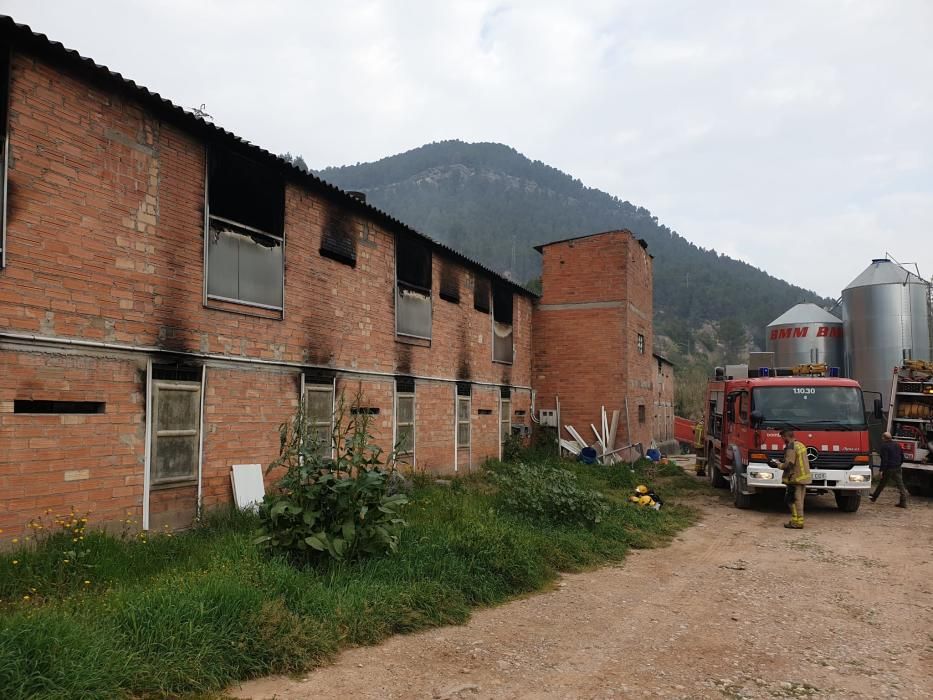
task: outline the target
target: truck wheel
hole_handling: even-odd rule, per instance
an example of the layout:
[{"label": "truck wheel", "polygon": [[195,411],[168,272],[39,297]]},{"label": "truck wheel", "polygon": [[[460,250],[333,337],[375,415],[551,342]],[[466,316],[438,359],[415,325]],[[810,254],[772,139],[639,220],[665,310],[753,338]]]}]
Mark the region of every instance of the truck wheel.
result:
[{"label": "truck wheel", "polygon": [[752,495],[743,493],[740,488],[741,478],[739,475],[733,474],[729,481],[734,500],[734,505],[740,509],[747,509],[752,507],[753,503],[753,499]]},{"label": "truck wheel", "polygon": [[720,460],[714,448],[710,445],[707,450],[706,470],[710,485],[715,488],[725,488],[728,484],[720,469]]},{"label": "truck wheel", "polygon": [[918,474],[911,473],[904,476],[905,486],[910,494],[916,496],[927,496],[933,493],[933,475],[924,473]]},{"label": "truck wheel", "polygon": [[835,491],[834,496],[839,509],[844,512],[855,512],[859,509],[861,501],[861,493],[857,492],[853,493],[849,492]]}]

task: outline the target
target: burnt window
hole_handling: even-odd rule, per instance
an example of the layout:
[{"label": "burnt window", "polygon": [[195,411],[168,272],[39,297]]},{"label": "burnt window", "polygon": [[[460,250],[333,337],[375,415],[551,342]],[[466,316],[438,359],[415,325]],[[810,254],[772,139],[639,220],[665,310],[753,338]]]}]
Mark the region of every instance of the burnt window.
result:
[{"label": "burnt window", "polygon": [[474,309],[486,313],[490,312],[491,291],[490,290],[490,279],[478,273],[474,277]]},{"label": "burnt window", "polygon": [[154,380],[152,390],[151,425],[151,484],[158,485],[188,484],[197,480],[200,448],[200,431],[201,427],[200,406],[201,384],[197,382]]},{"label": "burnt window", "polygon": [[105,402],[99,401],[40,400],[14,400],[14,413],[21,414],[104,414],[106,406]]},{"label": "burnt window", "polygon": [[334,384],[333,382],[318,384],[305,384],[305,405],[307,425],[312,435],[313,451],[323,457],[332,456],[334,437],[333,423],[334,413]]},{"label": "burnt window", "polygon": [[353,229],[345,220],[338,217],[329,217],[324,227],[322,234],[321,246],[319,251],[321,256],[329,258],[352,267],[356,267],[357,257],[357,243],[355,234]]},{"label": "burnt window", "polygon": [[207,298],[242,303],[259,307],[280,310],[283,306],[284,260],[284,181],[279,173],[221,147],[211,147],[209,155],[208,188]]},{"label": "burnt window", "polygon": [[9,139],[8,134],[8,118],[10,98],[10,69],[11,49],[8,44],[0,42],[0,268],[6,267],[6,259],[7,198],[8,189],[7,182]]},{"label": "burnt window", "polygon": [[400,235],[396,237],[396,332],[400,335],[431,339],[432,309],[431,289],[432,283],[432,254],[427,242],[410,236]]},{"label": "burnt window", "polygon": [[513,363],[513,295],[510,289],[503,283],[497,283],[492,287],[493,307],[493,361],[507,363]]},{"label": "burnt window", "polygon": [[457,269],[453,263],[445,261],[441,267],[441,271],[439,289],[439,295],[441,299],[452,303],[460,303],[460,281]]},{"label": "burnt window", "polygon": [[638,421],[642,424],[646,422],[646,408],[644,404],[638,404]]}]

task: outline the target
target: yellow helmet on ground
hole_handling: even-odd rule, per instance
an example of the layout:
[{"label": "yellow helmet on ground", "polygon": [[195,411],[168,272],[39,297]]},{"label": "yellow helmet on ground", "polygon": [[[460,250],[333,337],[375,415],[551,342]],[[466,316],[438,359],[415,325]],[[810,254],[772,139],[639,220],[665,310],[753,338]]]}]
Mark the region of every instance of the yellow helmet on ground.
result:
[{"label": "yellow helmet on ground", "polygon": [[640,497],[635,495],[631,495],[628,500],[631,502],[635,503],[639,503]]},{"label": "yellow helmet on ground", "polygon": [[639,505],[653,505],[653,500],[649,495],[644,495],[639,498]]},{"label": "yellow helmet on ground", "polygon": [[648,492],[648,487],[645,485],[638,485],[635,489],[636,492],[640,494],[647,494]]}]

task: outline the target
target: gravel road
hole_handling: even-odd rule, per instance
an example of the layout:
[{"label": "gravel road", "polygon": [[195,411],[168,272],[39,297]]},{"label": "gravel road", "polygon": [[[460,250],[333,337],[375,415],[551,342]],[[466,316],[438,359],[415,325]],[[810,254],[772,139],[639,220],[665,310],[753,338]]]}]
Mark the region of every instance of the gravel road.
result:
[{"label": "gravel road", "polygon": [[855,515],[838,512],[831,496],[807,497],[807,530],[794,532],[781,527],[786,518],[779,497],[748,511],[734,510],[726,492],[709,490],[695,499],[704,519],[663,549],[632,552],[623,565],[563,577],[553,591],[475,613],[468,624],[393,638],[377,647],[346,650],[334,664],[297,678],[266,677],[228,691],[239,698],[435,698],[477,700],[485,698],[802,698],[933,698],[933,500],[914,498],[909,510],[895,509],[896,494],[886,492],[878,504],[865,503]]}]

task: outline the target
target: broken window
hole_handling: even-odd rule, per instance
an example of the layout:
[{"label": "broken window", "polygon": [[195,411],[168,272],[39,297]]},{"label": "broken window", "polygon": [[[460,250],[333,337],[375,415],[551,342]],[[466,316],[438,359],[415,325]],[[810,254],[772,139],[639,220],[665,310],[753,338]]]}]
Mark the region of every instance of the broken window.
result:
[{"label": "broken window", "polygon": [[474,275],[474,308],[484,313],[490,313],[490,279],[478,273]]},{"label": "broken window", "polygon": [[493,302],[493,361],[507,363],[513,363],[513,293],[502,283],[498,283],[493,286],[492,292]]},{"label": "broken window", "polygon": [[323,457],[331,457],[333,452],[334,385],[330,384],[305,384],[305,402],[307,422],[312,435],[313,444],[312,448],[315,453]]},{"label": "broken window", "polygon": [[637,334],[637,348],[638,354],[645,354],[645,337],[641,334]]},{"label": "broken window", "polygon": [[213,299],[243,303],[264,308],[281,310],[283,306],[284,264],[284,181],[278,173],[220,147],[211,147],[209,155],[208,191],[207,296]]},{"label": "broken window", "polygon": [[646,408],[644,404],[638,404],[638,421],[642,424],[646,422]]},{"label": "broken window", "polygon": [[6,241],[8,188],[7,183],[9,141],[8,128],[8,117],[10,98],[10,71],[11,49],[8,44],[0,43],[0,269],[6,266]]},{"label": "broken window", "polygon": [[201,383],[195,382],[157,380],[153,382],[151,421],[152,428],[151,451],[151,484],[158,485],[197,481],[199,457]]},{"label": "broken window", "polygon": [[415,397],[413,393],[398,393],[396,400],[396,447],[398,455],[413,455],[415,444]]},{"label": "broken window", "polygon": [[426,242],[409,236],[397,235],[396,240],[396,256],[397,296],[396,307],[397,321],[396,330],[398,334],[427,339],[431,339],[432,317],[432,301],[431,296],[432,274],[432,258],[431,251]]},{"label": "broken window", "polygon": [[468,448],[470,445],[471,398],[467,396],[457,396],[457,448]]}]

